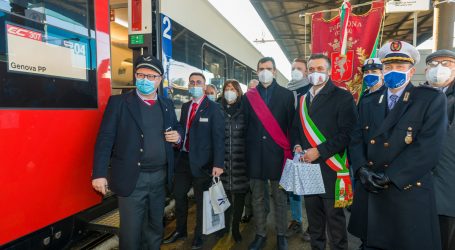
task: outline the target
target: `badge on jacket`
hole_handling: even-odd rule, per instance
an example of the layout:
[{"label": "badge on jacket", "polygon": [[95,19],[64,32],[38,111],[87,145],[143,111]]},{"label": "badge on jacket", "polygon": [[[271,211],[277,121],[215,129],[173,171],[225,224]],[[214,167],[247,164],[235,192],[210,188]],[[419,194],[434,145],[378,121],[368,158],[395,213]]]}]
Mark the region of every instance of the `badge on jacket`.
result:
[{"label": "badge on jacket", "polygon": [[412,127],[408,127],[407,132],[407,134],[404,140],[407,145],[408,143],[408,145],[412,143],[413,142],[412,135]]}]

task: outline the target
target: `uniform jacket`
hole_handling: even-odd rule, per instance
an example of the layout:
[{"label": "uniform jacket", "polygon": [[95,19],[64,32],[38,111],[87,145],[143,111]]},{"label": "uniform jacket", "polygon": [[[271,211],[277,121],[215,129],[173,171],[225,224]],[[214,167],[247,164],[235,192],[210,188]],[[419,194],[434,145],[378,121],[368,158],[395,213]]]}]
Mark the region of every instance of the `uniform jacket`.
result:
[{"label": "uniform jacket", "polygon": [[[357,193],[354,194],[354,206],[359,201],[367,202],[366,207],[366,232],[367,246],[382,249],[399,249],[408,250],[440,249],[440,237],[434,197],[433,180],[431,170],[436,166],[441,146],[446,130],[446,99],[440,91],[426,87],[415,87],[409,83],[393,109],[389,111],[387,105],[387,89],[380,93],[365,98],[361,103],[359,109],[359,121],[353,134],[350,149],[351,169],[355,174],[360,167],[367,167],[373,171],[385,173],[392,181],[388,188],[378,194],[370,194],[366,197],[357,199]],[[357,213],[354,208],[353,214]]]},{"label": "uniform jacket", "polygon": [[[348,227],[348,231],[353,235],[361,239],[366,239],[367,227],[367,223],[365,223],[368,219],[368,198],[369,192],[367,192],[358,178],[354,178],[353,185],[355,198],[353,203],[351,207],[351,215],[349,221]],[[359,109],[362,105],[362,102],[371,102],[367,100],[377,95],[381,95],[387,89],[384,85],[379,89],[373,93],[369,93],[367,89],[359,100]],[[362,134],[358,134],[357,137],[353,137],[351,143],[353,148],[349,147],[348,152],[350,155],[354,149],[353,149],[358,142],[357,141],[361,138],[357,138]],[[355,175],[353,168],[351,166],[351,175]],[[353,133],[355,133],[356,129]]]},{"label": "uniform jacket", "polygon": [[[224,141],[224,133],[225,129],[224,120],[224,115],[219,104],[212,101],[205,97],[198,108],[191,126],[189,133],[190,142],[189,143],[189,159],[191,171],[194,177],[200,177],[206,175],[211,175],[213,166],[224,168],[224,156],[225,152]],[[181,126],[185,131],[188,118],[189,107],[193,101],[190,101],[183,104],[181,113],[180,122]]]},{"label": "uniform jacket", "polygon": [[[314,100],[310,103],[308,98],[306,98],[309,115],[317,127],[326,138],[327,141],[317,146],[320,156],[314,163],[320,164],[321,170],[326,192],[326,193],[319,196],[326,198],[334,199],[335,189],[336,173],[324,162],[338,152],[342,156],[349,144],[350,139],[350,135],[356,123],[357,115],[356,106],[352,95],[348,92],[336,86],[329,80],[319,93],[315,96]],[[294,118],[293,127],[291,136],[292,140],[292,145],[301,145],[304,150],[312,147],[305,136],[300,118],[300,103]]]},{"label": "uniform jacket", "polygon": [[449,124],[447,134],[444,140],[439,162],[434,171],[435,191],[437,208],[438,214],[453,217],[455,217],[455,113],[455,92],[454,88],[455,80],[450,87],[446,90],[447,104],[447,116]]},{"label": "uniform jacket", "polygon": [[[275,180],[279,180],[281,176],[284,160],[284,152],[282,148],[275,143],[262,124],[252,108],[248,98],[245,98],[245,103],[244,107],[245,111],[246,133],[246,153],[249,178],[267,180],[265,179]],[[268,107],[274,117],[284,133],[289,134],[293,118],[295,112],[294,105],[294,97],[291,91],[277,84],[274,79],[274,87]],[[263,87],[258,85],[257,88]]]},{"label": "uniform jacket", "polygon": [[[141,111],[135,98],[139,98],[135,91],[120,95],[111,96],[108,102],[99,131],[95,147],[94,164],[92,178],[109,177],[109,187],[112,191],[121,196],[128,196],[134,190],[140,170],[140,159],[144,141],[143,139]],[[174,130],[177,130],[183,139],[183,130],[177,120],[173,103],[171,100],[164,97],[158,96],[158,103],[163,113],[163,121],[164,129],[170,127]],[[167,175],[168,187],[172,187],[172,182],[174,170],[174,153],[172,143],[165,142],[165,148],[168,162]],[[111,168],[107,169],[110,162]]]},{"label": "uniform jacket", "polygon": [[[246,134],[244,111],[241,103],[236,112],[232,116],[225,112],[225,171],[221,176],[225,189],[235,193],[246,193],[249,189],[249,182],[247,174],[247,170],[245,154],[245,138]],[[222,105],[223,111],[226,108]]]}]

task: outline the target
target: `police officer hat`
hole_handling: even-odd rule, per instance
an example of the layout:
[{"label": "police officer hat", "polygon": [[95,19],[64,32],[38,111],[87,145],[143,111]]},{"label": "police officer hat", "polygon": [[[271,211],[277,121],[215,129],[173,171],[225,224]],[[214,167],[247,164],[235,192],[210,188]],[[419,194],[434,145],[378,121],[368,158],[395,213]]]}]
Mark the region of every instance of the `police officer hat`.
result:
[{"label": "police officer hat", "polygon": [[366,59],[363,66],[362,67],[362,72],[365,72],[367,70],[373,70],[377,69],[382,70],[383,67],[381,62],[379,58],[369,58],[367,59]]},{"label": "police officer hat", "polygon": [[161,75],[162,75],[164,70],[163,69],[162,63],[158,59],[151,55],[143,54],[145,55],[140,55],[136,61],[135,66],[136,64],[136,70],[142,68],[146,68],[151,69],[157,72]]},{"label": "police officer hat", "polygon": [[402,41],[392,41],[387,43],[381,47],[378,53],[379,58],[381,59],[382,63],[395,62],[408,62],[414,65],[420,61],[420,54],[418,50],[412,45],[406,42]]},{"label": "police officer hat", "polygon": [[455,59],[455,52],[448,50],[444,49],[442,50],[438,50],[427,56],[426,60],[426,64],[427,63],[433,59],[439,57],[448,57],[454,59]]}]

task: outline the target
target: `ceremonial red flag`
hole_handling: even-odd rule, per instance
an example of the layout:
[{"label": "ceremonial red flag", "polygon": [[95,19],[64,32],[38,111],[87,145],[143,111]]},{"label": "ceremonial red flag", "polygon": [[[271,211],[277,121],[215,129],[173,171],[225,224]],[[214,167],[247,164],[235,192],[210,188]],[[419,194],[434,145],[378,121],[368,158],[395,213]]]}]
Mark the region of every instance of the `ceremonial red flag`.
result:
[{"label": "ceremonial red flag", "polygon": [[[338,86],[346,89],[350,91],[356,99],[362,91],[362,85],[363,81],[361,68],[365,60],[369,58],[374,52],[375,45],[378,40],[384,12],[384,1],[372,2],[371,8],[367,13],[360,15],[356,15],[350,12],[350,6],[347,6],[339,13],[343,16],[348,15],[347,27],[340,24],[340,14],[329,20],[324,20],[322,12],[312,14],[312,54],[321,53],[326,55],[331,59],[332,65],[332,81]],[[346,51],[342,51],[342,47],[346,47]],[[343,40],[347,42],[343,46]],[[344,15],[342,11],[347,11]]]}]

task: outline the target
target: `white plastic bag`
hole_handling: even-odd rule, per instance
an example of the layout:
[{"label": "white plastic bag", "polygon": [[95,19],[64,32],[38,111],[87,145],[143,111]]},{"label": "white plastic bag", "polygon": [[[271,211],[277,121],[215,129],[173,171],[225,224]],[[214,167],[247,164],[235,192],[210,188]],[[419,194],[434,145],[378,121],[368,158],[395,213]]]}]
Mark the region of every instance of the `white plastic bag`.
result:
[{"label": "white plastic bag", "polygon": [[230,205],[230,203],[225,192],[222,182],[221,182],[219,177],[213,177],[213,181],[212,185],[209,189],[210,198],[212,203],[213,210],[215,214],[219,214],[222,213],[228,209]]},{"label": "white plastic bag", "polygon": [[287,191],[295,194],[296,195],[304,195],[323,194],[325,193],[325,189],[320,167],[320,164],[313,164],[299,161],[301,155],[296,153],[293,160],[288,159],[283,170],[282,175],[279,182],[280,186]]},{"label": "white plastic bag", "polygon": [[285,190],[289,192],[293,192],[294,190],[295,182],[295,171],[294,164],[299,162],[300,157],[300,153],[296,153],[293,160],[287,159],[281,175],[279,185]]},{"label": "white plastic bag", "polygon": [[202,234],[207,235],[222,229],[225,228],[225,220],[224,213],[216,214],[214,212],[211,203],[210,194],[209,196],[209,191],[204,191],[203,196],[203,223]]},{"label": "white plastic bag", "polygon": [[289,159],[287,159],[283,170],[282,173],[279,184],[285,190],[289,192],[292,192],[294,187],[294,172],[293,161]]}]

